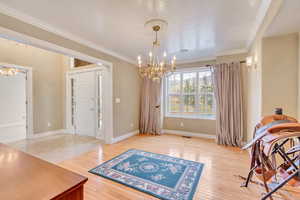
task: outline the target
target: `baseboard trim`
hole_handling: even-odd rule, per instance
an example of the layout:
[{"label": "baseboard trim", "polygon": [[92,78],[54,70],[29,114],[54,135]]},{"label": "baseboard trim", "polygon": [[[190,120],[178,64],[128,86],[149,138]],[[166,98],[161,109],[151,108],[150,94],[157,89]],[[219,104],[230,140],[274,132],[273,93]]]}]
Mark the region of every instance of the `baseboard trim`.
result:
[{"label": "baseboard trim", "polygon": [[111,144],[113,144],[127,139],[138,134],[139,132],[139,130],[135,130],[135,131],[127,133],[121,136],[113,138]]},{"label": "baseboard trim", "polygon": [[23,122],[14,122],[14,123],[0,124],[0,128],[4,128],[17,127],[24,126],[25,128],[26,124],[26,121],[25,123]]},{"label": "baseboard trim", "polygon": [[73,129],[61,129],[64,130],[64,133],[69,134],[75,134],[75,130]]},{"label": "baseboard trim", "polygon": [[195,137],[209,139],[216,139],[216,137],[217,136],[208,134],[200,133],[189,132],[185,131],[173,130],[164,129],[163,132],[164,133],[183,136]]},{"label": "baseboard trim", "polygon": [[16,142],[27,139],[25,138],[21,137],[23,138],[20,138],[9,139],[3,140],[2,138],[1,143],[7,144]]},{"label": "baseboard trim", "polygon": [[49,132],[34,133],[33,135],[29,136],[28,140],[29,139],[33,139],[49,136],[59,134],[65,133],[68,131],[65,129],[57,129],[59,130],[47,131]]}]

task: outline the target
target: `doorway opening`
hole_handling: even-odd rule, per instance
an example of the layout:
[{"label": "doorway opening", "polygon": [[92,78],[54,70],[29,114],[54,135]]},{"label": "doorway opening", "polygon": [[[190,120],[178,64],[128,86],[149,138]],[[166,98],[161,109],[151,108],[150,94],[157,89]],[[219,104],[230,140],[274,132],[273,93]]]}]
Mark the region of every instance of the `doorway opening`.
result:
[{"label": "doorway opening", "polygon": [[107,68],[103,66],[95,65],[93,67],[86,69],[82,69],[71,71],[66,74],[67,87],[66,92],[66,124],[68,132],[79,135],[95,137],[99,139],[104,140],[107,142],[108,138],[105,133],[107,129],[105,121],[107,120],[103,115],[107,116],[105,110],[105,95],[108,91],[108,89],[104,87],[107,72]]},{"label": "doorway opening", "polygon": [[[25,139],[30,138],[33,132],[33,128],[32,123],[33,123],[32,114],[32,72],[31,68],[20,66],[10,64],[0,63],[0,71],[3,73],[0,73],[0,93],[1,91],[0,106],[1,113],[0,118],[0,142],[7,143]],[[10,74],[10,70],[15,70],[18,71],[14,74]]]},{"label": "doorway opening", "polygon": [[[96,133],[96,137],[104,140],[108,144],[112,143],[113,139],[113,70],[113,64],[110,62],[101,59],[97,57],[90,56],[82,52],[74,50],[65,46],[61,46],[42,40],[17,32],[1,27],[0,28],[0,37],[30,46],[31,46],[51,51],[55,53],[61,54],[67,57],[76,58],[86,62],[91,63],[98,66],[94,68],[101,69],[103,89],[102,92],[103,99],[102,101],[103,107],[102,111],[103,115],[101,115],[102,119],[99,123],[101,126],[101,133],[99,132]],[[70,90],[69,86],[65,84],[67,79],[63,80],[65,86],[64,87],[65,91],[62,92],[62,101],[63,113],[59,116],[63,116],[62,126],[58,123],[56,124],[58,128],[52,130],[53,123],[43,119],[43,121],[40,130],[34,130],[37,133],[33,134],[33,118],[28,125],[28,129],[26,134],[28,138],[36,138],[59,133],[72,133],[72,127],[70,124],[70,117],[71,115],[69,111],[68,91]],[[75,67],[62,72],[64,77],[64,79],[67,78],[68,74],[76,73],[81,71],[92,70],[90,69],[81,69],[81,67]],[[27,107],[30,107],[31,116],[32,119],[32,109],[32,105],[28,104]],[[34,118],[35,127],[39,118]],[[35,109],[34,112],[35,116],[39,111]],[[82,62],[77,65],[81,66]],[[32,72],[30,72],[30,76],[32,76]],[[27,117],[29,117],[29,113],[27,113]]]}]

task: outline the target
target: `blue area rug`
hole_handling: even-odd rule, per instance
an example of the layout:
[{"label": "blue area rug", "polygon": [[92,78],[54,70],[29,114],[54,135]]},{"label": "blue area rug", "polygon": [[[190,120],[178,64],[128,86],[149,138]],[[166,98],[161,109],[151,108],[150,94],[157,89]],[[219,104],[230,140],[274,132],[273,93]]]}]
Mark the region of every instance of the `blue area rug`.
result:
[{"label": "blue area rug", "polygon": [[89,171],[94,174],[101,176],[149,194],[161,199],[168,200],[191,200],[193,197],[204,165],[200,163],[159,154],[152,153],[134,149],[128,151],[108,161]]}]

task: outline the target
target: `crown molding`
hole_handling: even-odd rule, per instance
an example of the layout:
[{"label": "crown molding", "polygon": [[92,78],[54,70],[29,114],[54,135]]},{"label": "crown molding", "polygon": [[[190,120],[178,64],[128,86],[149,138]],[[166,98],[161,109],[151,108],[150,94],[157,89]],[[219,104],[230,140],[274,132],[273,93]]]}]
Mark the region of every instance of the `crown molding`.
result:
[{"label": "crown molding", "polygon": [[233,55],[237,54],[241,54],[249,52],[248,51],[248,49],[246,48],[243,48],[239,49],[234,49],[223,51],[220,52],[216,54],[216,57],[225,56]]},{"label": "crown molding", "polygon": [[26,14],[22,12],[7,6],[2,3],[0,3],[0,11],[1,13],[6,15],[17,19],[21,21],[32,25],[42,29],[51,33],[53,33],[57,35],[71,40],[75,42],[77,42],[81,44],[96,50],[101,51],[101,52],[117,58],[123,60],[132,64],[136,65],[136,61],[128,57],[121,55],[106,48],[96,45],[92,42],[83,38],[77,36],[69,32],[56,28],[49,24],[45,23],[40,20]]},{"label": "crown molding", "polygon": [[106,66],[112,66],[112,63],[102,59],[93,57],[77,51],[71,49],[65,48],[55,44],[48,42],[44,40],[41,40],[31,36],[26,35],[22,33],[17,32],[10,29],[7,29],[0,26],[0,37],[20,43],[47,50],[61,54],[71,57],[76,57],[83,60],[94,63],[100,63],[105,65]]},{"label": "crown molding", "polygon": [[204,57],[200,59],[188,60],[180,60],[176,63],[179,65],[187,64],[191,64],[199,62],[205,62],[216,61],[218,57],[223,56],[227,56],[239,54],[243,54],[248,52],[248,49],[244,48],[240,49],[235,49],[223,51],[218,53],[211,57]]},{"label": "crown molding", "polygon": [[216,59],[216,57],[204,57],[200,59],[181,60],[176,61],[176,65],[191,64],[199,62],[204,62],[215,61]]}]

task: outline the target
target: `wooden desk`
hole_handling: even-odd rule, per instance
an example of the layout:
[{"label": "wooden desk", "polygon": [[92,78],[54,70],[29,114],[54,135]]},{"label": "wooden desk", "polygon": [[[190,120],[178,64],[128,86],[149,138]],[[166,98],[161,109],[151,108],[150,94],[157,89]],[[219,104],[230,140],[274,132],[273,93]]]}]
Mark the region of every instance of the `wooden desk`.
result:
[{"label": "wooden desk", "polygon": [[0,200],[47,200],[51,199],[56,200],[83,200],[83,186],[87,180],[87,178],[65,169],[25,153],[2,144],[0,144]]}]

